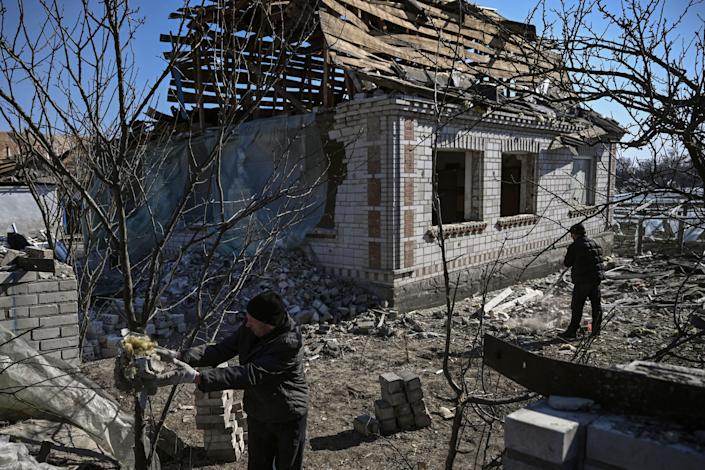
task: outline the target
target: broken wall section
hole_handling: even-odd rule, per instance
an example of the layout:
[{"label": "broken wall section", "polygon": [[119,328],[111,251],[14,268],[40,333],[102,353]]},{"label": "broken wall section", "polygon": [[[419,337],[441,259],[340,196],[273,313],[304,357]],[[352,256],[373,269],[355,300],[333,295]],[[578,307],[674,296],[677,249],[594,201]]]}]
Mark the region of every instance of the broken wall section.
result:
[{"label": "broken wall section", "polygon": [[65,360],[70,363],[77,363],[79,338],[77,281],[71,268],[64,264],[57,263],[56,273],[18,270],[8,271],[0,271],[0,325],[6,328],[16,335],[24,334],[23,339],[40,354]]}]

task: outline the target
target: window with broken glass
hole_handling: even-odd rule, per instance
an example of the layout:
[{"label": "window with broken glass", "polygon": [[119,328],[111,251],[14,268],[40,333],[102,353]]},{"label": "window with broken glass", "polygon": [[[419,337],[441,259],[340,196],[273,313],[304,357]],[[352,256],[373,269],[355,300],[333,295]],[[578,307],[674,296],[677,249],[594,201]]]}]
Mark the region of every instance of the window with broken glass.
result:
[{"label": "window with broken glass", "polygon": [[500,216],[504,217],[522,214],[536,214],[536,166],[537,154],[504,153],[502,157],[501,182]]},{"label": "window with broken glass", "polygon": [[571,174],[571,202],[578,205],[590,206],[595,204],[595,189],[596,159],[593,157],[578,156],[574,157]]},{"label": "window with broken glass", "polygon": [[[443,224],[449,224],[483,220],[483,179],[482,175],[483,163],[482,153],[473,151],[438,151],[436,157],[436,174],[437,188],[440,204]],[[434,210],[432,222],[434,226],[438,225],[438,217]]]}]

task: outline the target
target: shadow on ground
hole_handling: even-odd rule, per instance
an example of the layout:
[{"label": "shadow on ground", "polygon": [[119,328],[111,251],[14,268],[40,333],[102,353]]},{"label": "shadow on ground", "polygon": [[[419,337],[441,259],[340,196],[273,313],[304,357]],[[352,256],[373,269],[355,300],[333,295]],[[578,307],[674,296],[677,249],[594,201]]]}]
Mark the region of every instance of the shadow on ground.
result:
[{"label": "shadow on ground", "polygon": [[370,442],[376,439],[373,437],[364,437],[355,431],[353,430],[345,430],[334,435],[318,437],[310,439],[311,446],[314,451],[325,450],[337,451],[346,449],[360,445],[363,442]]}]

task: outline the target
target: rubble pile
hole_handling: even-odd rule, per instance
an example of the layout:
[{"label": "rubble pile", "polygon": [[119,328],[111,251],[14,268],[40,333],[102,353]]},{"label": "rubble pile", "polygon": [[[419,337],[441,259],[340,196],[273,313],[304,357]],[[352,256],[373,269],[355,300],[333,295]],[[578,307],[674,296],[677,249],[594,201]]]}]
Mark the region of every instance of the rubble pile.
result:
[{"label": "rubble pile", "polygon": [[202,392],[196,388],[195,396],[196,414],[196,428],[203,431],[204,447],[209,458],[219,461],[231,462],[239,460],[246,447],[248,433],[246,415],[243,410],[242,400],[235,400],[234,390],[229,390],[213,392]]},{"label": "rubble pile", "polygon": [[[124,310],[124,302],[120,299],[109,299],[101,303],[99,307],[90,312],[88,318],[84,319],[86,326],[86,333],[82,348],[82,360],[91,360],[101,358],[109,358],[117,356],[119,352],[119,345],[123,339],[123,331],[127,326]],[[184,313],[169,313],[159,310],[154,317],[146,326],[145,332],[149,337],[159,339],[167,339],[176,333],[183,334],[187,332],[187,325]],[[136,302],[136,308],[141,309],[141,302]]]},{"label": "rubble pile", "polygon": [[371,307],[379,304],[379,299],[364,289],[350,282],[334,278],[323,273],[321,269],[307,261],[300,252],[280,250],[273,258],[266,273],[260,277],[253,280],[244,288],[239,310],[244,312],[248,300],[263,290],[270,289],[279,293],[283,298],[289,313],[299,324],[339,322],[343,320],[352,319],[365,312]]}]

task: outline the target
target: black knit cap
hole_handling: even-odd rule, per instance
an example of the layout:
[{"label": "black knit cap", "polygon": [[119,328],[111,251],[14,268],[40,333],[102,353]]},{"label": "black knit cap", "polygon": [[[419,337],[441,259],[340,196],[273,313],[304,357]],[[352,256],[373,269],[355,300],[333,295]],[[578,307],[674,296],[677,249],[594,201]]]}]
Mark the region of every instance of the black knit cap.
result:
[{"label": "black knit cap", "polygon": [[247,312],[254,318],[265,323],[276,327],[284,324],[287,314],[286,308],[281,298],[276,292],[270,291],[266,291],[252,298],[247,305]]},{"label": "black knit cap", "polygon": [[586,230],[583,224],[579,223],[572,226],[569,231],[574,234],[579,236],[583,236],[586,234]]}]

